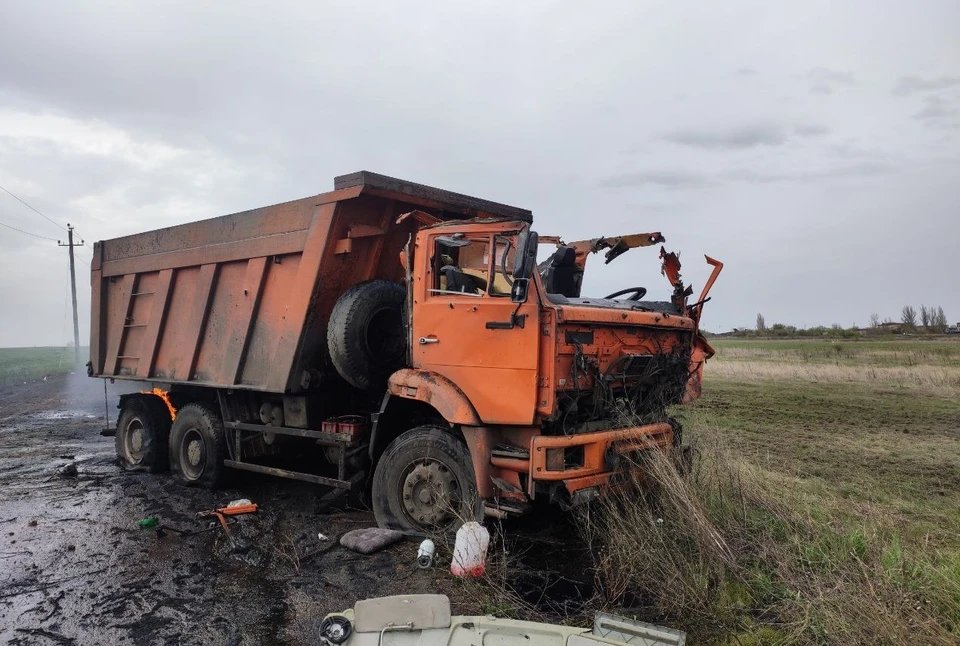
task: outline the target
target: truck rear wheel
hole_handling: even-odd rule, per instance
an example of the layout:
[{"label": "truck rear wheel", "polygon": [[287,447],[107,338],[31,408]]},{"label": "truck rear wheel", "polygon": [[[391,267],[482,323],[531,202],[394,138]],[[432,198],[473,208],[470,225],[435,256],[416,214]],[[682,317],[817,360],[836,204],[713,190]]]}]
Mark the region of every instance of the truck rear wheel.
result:
[{"label": "truck rear wheel", "polygon": [[192,403],[182,407],[178,412],[170,432],[169,458],[171,471],[175,479],[181,484],[187,486],[198,486],[211,489],[217,487],[221,483],[225,469],[223,463],[227,450],[223,425],[219,415],[212,406],[202,403]]},{"label": "truck rear wheel", "polygon": [[145,468],[152,473],[164,472],[168,466],[168,442],[171,425],[170,415],[166,407],[154,397],[132,396],[125,399],[118,421],[115,442],[116,454],[122,466],[129,468]]},{"label": "truck rear wheel", "polygon": [[483,516],[482,507],[476,491],[475,476],[469,451],[463,440],[444,428],[429,425],[414,428],[400,435],[388,446],[378,462],[374,475],[372,494],[375,517],[381,527],[399,530],[409,534],[419,534],[450,530],[462,522],[480,520]]},{"label": "truck rear wheel", "polygon": [[362,390],[383,386],[390,374],[403,367],[406,361],[406,334],[404,322],[404,305],[406,298],[406,290],[398,284],[384,280],[371,280],[353,286],[338,299],[328,321],[327,342],[331,360],[341,377],[353,386]]}]

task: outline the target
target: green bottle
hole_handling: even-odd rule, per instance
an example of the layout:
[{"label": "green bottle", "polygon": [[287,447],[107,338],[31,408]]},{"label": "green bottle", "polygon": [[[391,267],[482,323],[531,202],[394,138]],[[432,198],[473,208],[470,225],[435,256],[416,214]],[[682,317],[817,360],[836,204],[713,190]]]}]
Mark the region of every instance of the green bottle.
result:
[{"label": "green bottle", "polygon": [[155,517],[151,516],[142,519],[138,521],[138,527],[142,529],[146,528],[150,528],[158,525],[159,520]]}]

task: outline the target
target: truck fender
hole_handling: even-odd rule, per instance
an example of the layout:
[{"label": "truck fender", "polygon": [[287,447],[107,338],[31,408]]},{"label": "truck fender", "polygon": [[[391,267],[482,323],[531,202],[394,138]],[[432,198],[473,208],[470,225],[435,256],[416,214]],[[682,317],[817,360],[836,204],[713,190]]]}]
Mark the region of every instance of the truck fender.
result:
[{"label": "truck fender", "polygon": [[428,404],[438,412],[448,423],[474,426],[482,424],[478,414],[467,396],[454,382],[443,376],[430,371],[410,369],[401,369],[392,374],[388,382],[388,393],[393,396],[419,401]]},{"label": "truck fender", "polygon": [[[428,412],[431,418],[437,413],[446,423],[474,426],[480,424],[479,416],[465,394],[450,380],[433,372],[408,369],[403,369],[394,373],[389,380],[388,389],[384,396],[378,413],[373,416],[373,425],[369,450],[371,460],[375,460],[396,433],[396,428],[392,431],[382,428],[380,423],[395,419],[397,414],[403,415],[403,408],[398,409],[399,399],[412,405],[421,413]],[[415,412],[407,406],[406,413]],[[393,423],[389,422],[387,428],[394,427]],[[386,438],[380,437],[387,432]]]}]

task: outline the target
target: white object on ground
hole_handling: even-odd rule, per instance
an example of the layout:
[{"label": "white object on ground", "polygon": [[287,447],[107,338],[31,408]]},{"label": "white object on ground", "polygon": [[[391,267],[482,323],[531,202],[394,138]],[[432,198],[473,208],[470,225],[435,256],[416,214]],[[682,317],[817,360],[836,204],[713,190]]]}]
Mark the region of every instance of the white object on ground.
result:
[{"label": "white object on ground", "polygon": [[250,500],[245,498],[241,498],[230,502],[226,507],[229,508],[253,504]]},{"label": "white object on ground", "polygon": [[451,565],[451,574],[460,577],[478,577],[483,575],[485,571],[485,562],[489,541],[489,534],[487,529],[481,524],[473,520],[462,525],[457,531],[453,559]]},{"label": "white object on ground", "polygon": [[433,541],[429,539],[426,539],[420,544],[417,555],[417,566],[424,569],[431,567],[435,551],[435,545]]}]

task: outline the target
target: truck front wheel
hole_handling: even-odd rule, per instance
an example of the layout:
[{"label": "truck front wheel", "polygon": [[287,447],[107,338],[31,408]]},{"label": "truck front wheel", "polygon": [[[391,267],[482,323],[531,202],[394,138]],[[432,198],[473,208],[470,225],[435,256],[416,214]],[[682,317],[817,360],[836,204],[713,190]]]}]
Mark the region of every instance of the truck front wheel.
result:
[{"label": "truck front wheel", "polygon": [[469,451],[463,440],[444,428],[429,425],[414,428],[400,435],[388,446],[378,462],[374,475],[373,490],[373,508],[378,523],[381,527],[399,530],[409,534],[417,534],[448,531],[463,522],[481,520],[483,515],[481,502],[477,496],[474,472]]},{"label": "truck front wheel", "polygon": [[184,486],[198,486],[211,489],[220,485],[224,472],[223,461],[227,454],[225,437],[223,425],[219,415],[211,406],[201,403],[193,403],[182,407],[178,412],[170,432],[169,458],[171,471],[175,479]]},{"label": "truck front wheel", "polygon": [[170,415],[165,406],[154,397],[132,396],[125,400],[118,420],[115,438],[115,445],[117,456],[122,466],[129,468],[145,468],[153,474],[167,470],[167,447],[171,424]]}]

